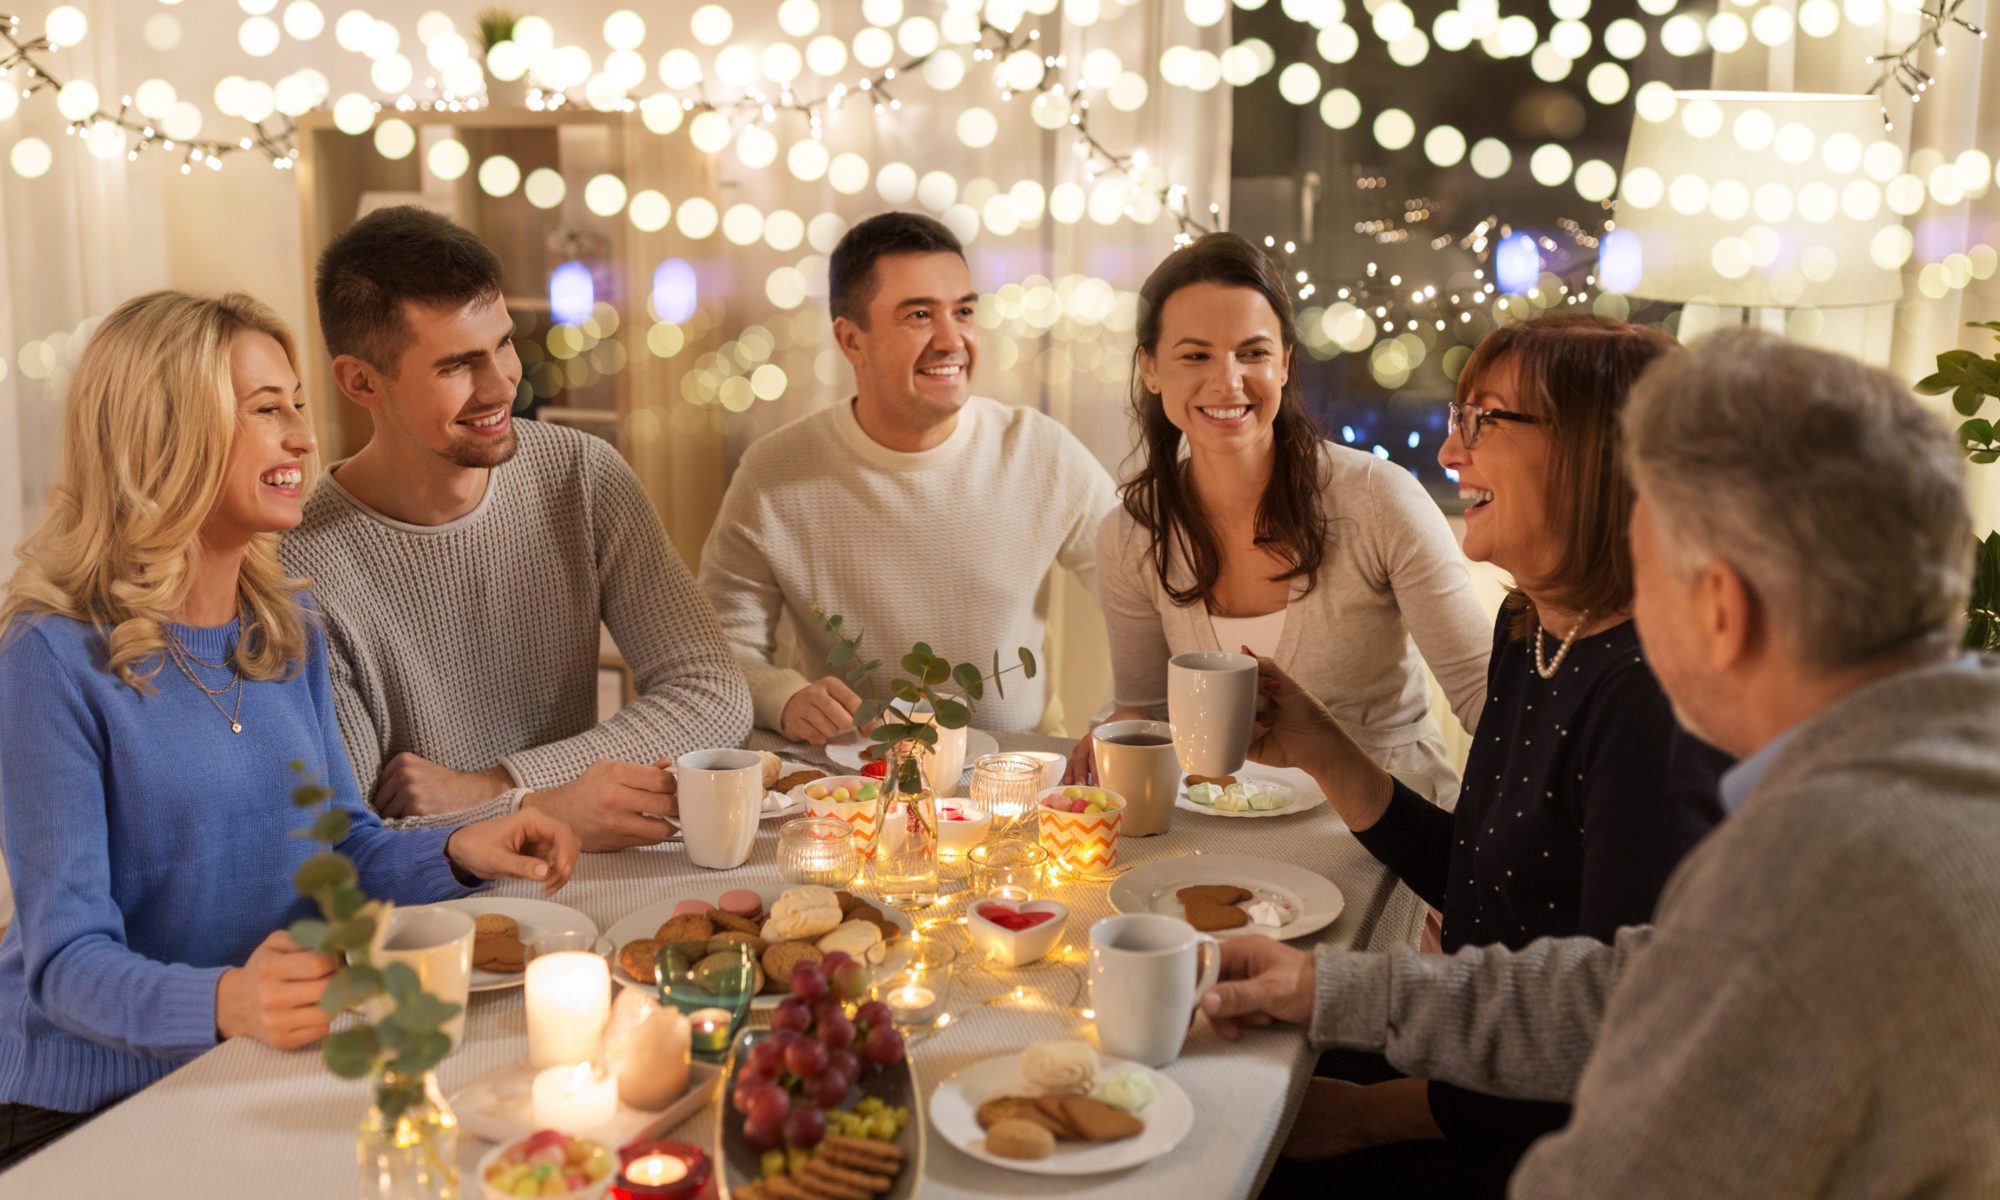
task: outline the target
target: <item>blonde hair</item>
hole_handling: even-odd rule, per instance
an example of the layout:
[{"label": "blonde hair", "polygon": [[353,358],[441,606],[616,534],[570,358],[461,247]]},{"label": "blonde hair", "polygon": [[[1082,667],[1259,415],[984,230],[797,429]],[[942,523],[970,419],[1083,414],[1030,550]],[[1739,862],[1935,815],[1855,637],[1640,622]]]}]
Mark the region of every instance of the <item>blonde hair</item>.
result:
[{"label": "blonde hair", "polygon": [[[105,637],[108,667],[136,690],[147,693],[165,661],[165,625],[191,589],[202,527],[218,501],[238,418],[229,354],[237,336],[263,333],[277,341],[296,371],[295,339],[274,310],[242,292],[211,298],[159,290],[124,302],[91,335],[69,385],[61,479],[50,491],[47,513],[19,549],[19,563],[0,602],[0,636],[27,614],[48,613],[90,623]],[[243,621],[234,652],[235,665],[249,679],[269,680],[295,674],[307,649],[306,613],[294,595],[306,582],[287,578],[278,558],[276,533],[253,537],[240,569],[238,592]]]}]

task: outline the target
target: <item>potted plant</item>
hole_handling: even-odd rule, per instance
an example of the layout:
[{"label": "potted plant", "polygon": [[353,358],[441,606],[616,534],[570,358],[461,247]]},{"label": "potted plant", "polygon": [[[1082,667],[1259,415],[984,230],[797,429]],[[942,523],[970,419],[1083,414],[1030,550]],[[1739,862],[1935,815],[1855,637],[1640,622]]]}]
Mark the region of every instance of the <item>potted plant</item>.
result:
[{"label": "potted plant", "polygon": [[[489,7],[477,11],[475,19],[485,72],[489,106],[524,106],[526,101],[526,63],[513,39],[521,14],[505,8]],[[503,43],[510,47],[496,61],[494,50]]]},{"label": "potted plant", "polygon": [[[1992,421],[1977,415],[1988,400],[2000,398],[2000,353],[1988,358],[1970,350],[1951,350],[1938,355],[1936,372],[1917,383],[1917,391],[1931,395],[1951,394],[1954,409],[1965,419],[1956,431],[1963,451],[1971,463],[1990,464],[2000,461],[2000,438]],[[1972,591],[1964,647],[1981,652],[2000,650],[2000,533],[1992,533],[1976,544]],[[1967,327],[1989,329],[2000,339],[2000,322],[1971,322]]]},{"label": "potted plant", "polygon": [[320,1008],[335,1017],[380,996],[393,1000],[393,1006],[372,1022],[360,1014],[324,1041],[323,1056],[329,1068],[340,1078],[373,1078],[373,1103],[356,1136],[362,1195],[370,1200],[457,1200],[458,1190],[457,1120],[437,1088],[434,1069],[450,1050],[450,1040],[441,1027],[461,1010],[425,992],[415,971],[401,962],[378,969],[371,962],[372,949],[393,905],[369,898],[359,889],[355,864],[335,848],[349,833],[349,814],[329,803],[333,793],[304,772],[304,764],[296,759],[290,766],[303,777],[290,798],[301,809],[323,806],[311,825],[293,835],[320,843],[322,848],[295,871],[294,888],[317,905],[321,916],[294,921],[288,932],[300,946],[330,953],[341,964],[319,1000]]}]

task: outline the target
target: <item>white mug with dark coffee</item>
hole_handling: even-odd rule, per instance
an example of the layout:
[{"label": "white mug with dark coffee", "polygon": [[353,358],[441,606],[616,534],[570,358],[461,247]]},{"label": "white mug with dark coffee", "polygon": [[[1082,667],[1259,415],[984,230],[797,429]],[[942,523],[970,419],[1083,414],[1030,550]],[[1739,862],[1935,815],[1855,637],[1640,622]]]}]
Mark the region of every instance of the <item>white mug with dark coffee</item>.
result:
[{"label": "white mug with dark coffee", "polygon": [[1120,832],[1121,837],[1146,837],[1169,831],[1183,775],[1174,744],[1174,726],[1164,721],[1130,720],[1104,723],[1093,734],[1096,775],[1100,785],[1126,799]]},{"label": "white mug with dark coffee", "polygon": [[1106,1054],[1162,1068],[1179,1057],[1199,997],[1218,982],[1221,956],[1217,940],[1176,917],[1142,913],[1107,917],[1091,926],[1088,965],[1091,1003],[1100,1046]]},{"label": "white mug with dark coffee", "polygon": [[696,865],[711,869],[729,869],[742,865],[748,858],[757,837],[763,801],[762,761],[757,752],[737,749],[709,749],[682,755],[676,762],[679,821],[687,856]]},{"label": "white mug with dark coffee", "polygon": [[1233,652],[1190,652],[1170,658],[1168,688],[1169,715],[1180,765],[1186,773],[1214,777],[1234,775],[1244,765],[1254,724],[1257,681],[1257,660],[1247,655]]}]

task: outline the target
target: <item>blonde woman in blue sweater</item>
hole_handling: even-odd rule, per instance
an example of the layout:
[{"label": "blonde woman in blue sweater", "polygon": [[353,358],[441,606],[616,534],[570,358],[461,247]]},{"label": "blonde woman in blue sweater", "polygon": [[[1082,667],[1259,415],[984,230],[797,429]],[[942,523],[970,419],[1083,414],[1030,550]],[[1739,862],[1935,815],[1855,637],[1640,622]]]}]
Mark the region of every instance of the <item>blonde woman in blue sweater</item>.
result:
[{"label": "blonde woman in blue sweater", "polygon": [[359,796],[332,708],[324,639],[300,582],[283,575],[275,535],[299,522],[306,463],[314,449],[290,334],[271,310],[245,295],[209,299],[162,291],[125,302],[93,333],[69,386],[63,475],[0,603],[0,826],[19,911],[0,949],[0,1168],[227,1038],[244,1035],[286,1050],[316,1041],[329,1025],[317,1002],[334,967],[329,956],[299,948],[283,930],[308,909],[292,889],[292,872],[315,847],[293,836],[292,761],[301,759],[349,814],[352,830],[338,848],[356,863],[364,891],[407,904],[449,898],[502,875],[562,886],[579,852],[576,836],[558,820],[533,810],[450,831],[387,831]]}]

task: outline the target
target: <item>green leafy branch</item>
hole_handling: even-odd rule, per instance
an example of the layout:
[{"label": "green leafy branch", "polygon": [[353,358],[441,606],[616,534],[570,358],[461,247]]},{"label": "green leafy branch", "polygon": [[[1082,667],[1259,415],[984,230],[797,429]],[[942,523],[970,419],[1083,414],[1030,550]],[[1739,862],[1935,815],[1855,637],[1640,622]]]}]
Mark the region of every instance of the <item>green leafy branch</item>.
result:
[{"label": "green leafy branch", "polygon": [[[988,684],[1004,699],[1004,676],[1019,669],[1027,680],[1035,678],[1039,668],[1034,654],[1026,647],[1017,648],[1018,662],[1003,669],[997,648],[989,671],[971,663],[954,663],[936,654],[927,642],[918,642],[900,660],[901,673],[889,676],[886,697],[875,676],[884,664],[879,659],[867,660],[861,653],[862,633],[846,634],[842,615],[828,615],[815,604],[809,615],[810,624],[831,639],[826,663],[864,697],[855,715],[856,726],[869,731],[871,746],[865,756],[879,761],[901,742],[914,740],[936,749],[940,729],[965,729],[972,721],[973,705],[983,699]],[[898,786],[913,789],[922,785],[914,760],[904,762]],[[908,719],[922,705],[929,705],[933,723]],[[956,685],[948,695],[944,689]]]},{"label": "green leafy branch", "polygon": [[[1951,394],[1953,408],[1966,419],[1957,428],[1957,438],[1969,462],[1988,465],[2000,460],[2000,438],[1996,438],[1995,422],[1977,415],[1989,399],[2000,399],[2000,353],[1988,359],[1971,350],[1954,350],[1938,355],[1937,371],[1917,383],[1916,390],[1927,395]],[[1972,591],[1967,613],[1966,648],[1982,651],[2000,650],[2000,533],[1992,533],[1976,544]],[[1988,329],[2000,339],[2000,322],[1969,322],[1967,327]]]},{"label": "green leafy branch", "polygon": [[360,1019],[325,1040],[323,1055],[329,1069],[340,1078],[360,1078],[380,1072],[376,1102],[390,1122],[423,1096],[422,1078],[448,1054],[451,1043],[440,1027],[460,1012],[460,1007],[425,993],[417,973],[404,962],[377,969],[372,963],[372,947],[393,906],[369,898],[360,890],[354,862],[334,848],[349,835],[350,820],[346,810],[331,805],[332,793],[307,772],[302,761],[289,764],[302,781],[291,793],[292,804],[299,809],[322,808],[311,824],[291,836],[320,843],[324,848],[301,864],[294,875],[294,889],[317,905],[321,916],[294,921],[288,932],[300,946],[329,953],[342,963],[319,1000],[320,1009],[335,1016],[386,994],[395,1006],[374,1024]]}]

